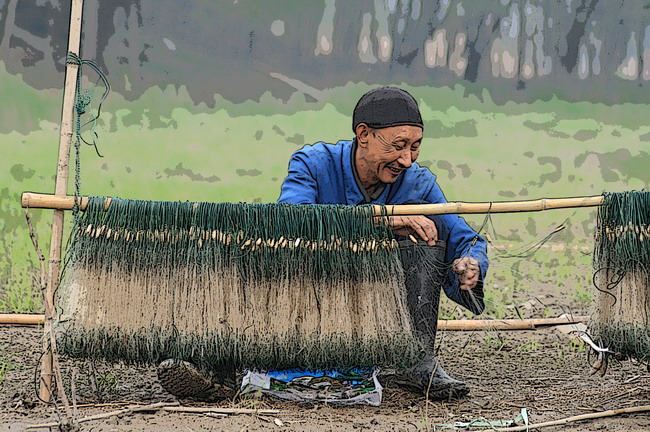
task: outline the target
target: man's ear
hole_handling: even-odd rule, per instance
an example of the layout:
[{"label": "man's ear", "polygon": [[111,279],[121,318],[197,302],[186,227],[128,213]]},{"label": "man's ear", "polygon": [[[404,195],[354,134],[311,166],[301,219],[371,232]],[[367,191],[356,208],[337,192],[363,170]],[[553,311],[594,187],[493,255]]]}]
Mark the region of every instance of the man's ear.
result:
[{"label": "man's ear", "polygon": [[357,141],[358,146],[365,148],[368,144],[368,137],[372,130],[368,125],[364,123],[359,123],[355,129]]}]

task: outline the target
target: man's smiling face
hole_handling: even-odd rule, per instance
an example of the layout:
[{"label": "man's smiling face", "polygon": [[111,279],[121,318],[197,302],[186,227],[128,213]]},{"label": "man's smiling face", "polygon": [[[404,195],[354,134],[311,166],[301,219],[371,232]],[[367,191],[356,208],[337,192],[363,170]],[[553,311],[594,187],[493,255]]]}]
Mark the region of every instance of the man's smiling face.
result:
[{"label": "man's smiling face", "polygon": [[378,129],[371,129],[368,133],[364,157],[366,165],[364,172],[359,173],[363,184],[394,183],[402,172],[411,166],[419,155],[419,150],[422,139],[422,130],[419,126],[404,125]]}]

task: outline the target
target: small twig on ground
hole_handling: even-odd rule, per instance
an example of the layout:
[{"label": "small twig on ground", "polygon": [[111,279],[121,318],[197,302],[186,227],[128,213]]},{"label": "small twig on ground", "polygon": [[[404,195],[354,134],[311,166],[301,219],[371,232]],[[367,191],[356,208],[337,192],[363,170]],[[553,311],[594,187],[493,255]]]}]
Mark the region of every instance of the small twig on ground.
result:
[{"label": "small twig on ground", "polygon": [[35,248],[40,264],[41,275],[40,282],[41,290],[43,290],[46,285],[47,272],[46,268],[45,259],[44,255],[39,245],[32,222],[31,223],[31,218],[27,210],[25,210],[25,215],[30,237],[32,243]]},{"label": "small twig on ground", "polygon": [[[95,420],[99,420],[115,416],[147,411],[156,411],[160,410],[174,412],[196,413],[213,416],[224,415],[249,414],[267,415],[280,413],[277,409],[255,409],[233,408],[205,407],[187,407],[179,406],[179,402],[161,402],[148,405],[140,406],[133,406],[105,413],[88,416],[77,420],[78,424]],[[25,429],[49,428],[60,426],[61,422],[53,422],[27,426]]]},{"label": "small twig on ground", "polygon": [[429,397],[430,395],[430,391],[432,384],[433,377],[437,369],[438,365],[436,365],[436,369],[433,369],[430,374],[425,394],[425,415],[424,419],[425,423],[425,428],[426,426],[428,430],[428,425],[426,424],[427,420],[429,417],[429,405],[430,401]]},{"label": "small twig on ground", "polygon": [[585,420],[610,417],[622,414],[645,412],[650,411],[650,405],[645,405],[641,406],[631,407],[586,414],[569,417],[563,419],[528,425],[494,429],[498,432],[511,432],[524,431],[546,427],[560,425]]},{"label": "small twig on ground", "polygon": [[72,369],[71,376],[71,394],[72,400],[73,418],[77,418],[78,414],[77,409],[76,386],[76,382],[78,373],[79,371],[77,367],[73,367]]},{"label": "small twig on ground", "polygon": [[96,372],[94,366],[94,364],[92,360],[88,360],[88,365],[89,379],[91,390],[98,400],[102,400],[97,383]]},{"label": "small twig on ground", "polygon": [[209,413],[209,412],[225,414],[254,414],[263,415],[276,414],[280,411],[276,409],[257,409],[237,408],[201,407],[191,407],[175,406],[173,407],[164,407],[163,410],[166,411],[185,412],[196,413]]},{"label": "small twig on ground", "polygon": [[[163,403],[156,403],[142,406],[128,407],[123,409],[100,414],[93,415],[79,419],[77,422],[80,423],[108,418],[114,416],[144,411],[156,411],[160,409],[179,405],[178,401],[169,403],[161,402]],[[58,421],[53,423],[47,423],[31,425],[27,426],[25,429],[49,428],[59,426]]]},{"label": "small twig on ground", "polygon": [[611,396],[602,401],[599,401],[599,405],[603,406],[616,400],[629,395],[634,392],[638,391],[641,389],[639,387],[635,387],[631,389],[628,389],[613,396]]},{"label": "small twig on ground", "polygon": [[115,401],[117,402],[96,403],[92,403],[78,404],[77,406],[78,408],[95,407],[118,406],[131,405],[143,405],[143,404],[137,401],[123,401],[119,402]]}]

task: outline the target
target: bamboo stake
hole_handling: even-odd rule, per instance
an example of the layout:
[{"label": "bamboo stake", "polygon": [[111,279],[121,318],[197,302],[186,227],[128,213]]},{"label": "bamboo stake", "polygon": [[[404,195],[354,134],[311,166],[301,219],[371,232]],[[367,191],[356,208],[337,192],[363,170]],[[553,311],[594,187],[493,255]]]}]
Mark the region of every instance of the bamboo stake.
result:
[{"label": "bamboo stake", "polygon": [[[40,269],[40,287],[44,297],[47,287],[47,268],[45,258],[38,242],[34,228],[28,211],[25,211],[26,221],[29,231],[29,235],[39,259]],[[57,354],[56,345],[56,339],[53,330],[43,335],[45,339],[49,337],[49,341],[52,358],[52,369],[58,383],[63,383],[60,369],[60,365]],[[66,416],[66,424],[74,424],[74,417],[70,409],[68,400],[64,389],[62,386],[59,390],[61,399],[64,405]],[[52,393],[50,389],[50,394]]]},{"label": "bamboo stake", "polygon": [[[465,331],[488,330],[533,330],[539,327],[572,324],[589,321],[590,318],[586,316],[578,316],[574,317],[552,318],[522,319],[484,320],[474,320],[470,319],[462,320],[438,320],[438,329],[448,331]],[[45,320],[44,315],[30,314],[0,314],[0,324],[43,324]]]},{"label": "bamboo stake", "polygon": [[[48,335],[53,331],[52,321],[55,313],[54,304],[54,295],[58,282],[61,263],[61,254],[63,233],[64,215],[63,210],[55,210],[53,217],[49,261],[47,286],[45,293],[45,322],[44,329],[46,337],[44,338],[43,345],[44,354],[41,363],[41,374],[39,396],[46,403],[51,401],[53,361],[52,348]],[[66,196],[69,170],[70,148],[73,134],[74,112],[76,93],[76,84],[79,71],[78,65],[67,64],[64,89],[58,160],[55,184],[55,196]],[[68,44],[68,51],[78,54],[80,50],[81,29],[83,5],[83,0],[71,0],[71,11]]]},{"label": "bamboo stake", "polygon": [[[387,215],[418,215],[494,213],[527,212],[566,208],[600,206],[603,201],[603,195],[598,196],[563,198],[544,198],[536,200],[486,203],[453,202],[447,203],[431,204],[395,205],[385,206],[383,212],[381,206],[375,206],[375,212],[376,216]],[[24,208],[41,208],[63,210],[71,210],[74,206],[74,196],[61,196],[24,192],[21,197],[21,203]],[[80,210],[85,210],[88,202],[88,197],[79,197]],[[105,204],[105,210],[110,206],[110,197]]]}]

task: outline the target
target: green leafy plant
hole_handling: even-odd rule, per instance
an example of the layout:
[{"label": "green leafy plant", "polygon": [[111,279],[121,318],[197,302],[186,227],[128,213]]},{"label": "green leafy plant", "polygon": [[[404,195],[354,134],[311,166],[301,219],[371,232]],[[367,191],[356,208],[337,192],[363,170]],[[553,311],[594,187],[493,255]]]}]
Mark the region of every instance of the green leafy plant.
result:
[{"label": "green leafy plant", "polygon": [[516,351],[522,352],[526,352],[535,351],[539,350],[541,346],[539,340],[534,336],[531,337],[531,338],[524,343],[515,348]]},{"label": "green leafy plant", "polygon": [[593,300],[593,291],[589,288],[587,288],[583,285],[577,285],[574,290],[572,294],[572,298],[580,304],[587,306],[592,304]]},{"label": "green leafy plant", "polygon": [[2,386],[6,378],[7,372],[10,371],[17,370],[18,366],[15,365],[10,358],[6,357],[1,357],[0,360],[0,386]]},{"label": "green leafy plant", "polygon": [[577,338],[572,338],[569,344],[569,349],[576,352],[580,353],[584,353],[586,350],[586,345],[581,339]]},{"label": "green leafy plant", "polygon": [[115,391],[119,385],[120,381],[117,375],[113,374],[101,374],[96,377],[98,389],[101,393],[101,391]]}]

